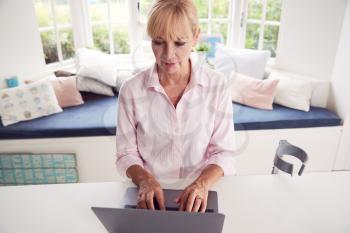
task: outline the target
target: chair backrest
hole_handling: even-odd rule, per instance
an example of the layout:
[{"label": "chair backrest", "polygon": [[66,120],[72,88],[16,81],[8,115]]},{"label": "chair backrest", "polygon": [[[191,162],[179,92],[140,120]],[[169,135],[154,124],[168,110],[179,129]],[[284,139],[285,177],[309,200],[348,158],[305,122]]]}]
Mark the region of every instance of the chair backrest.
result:
[{"label": "chair backrest", "polygon": [[292,156],[298,159],[302,162],[302,165],[298,173],[299,176],[301,176],[305,167],[305,165],[308,159],[308,156],[305,151],[298,147],[289,143],[287,140],[281,140],[275,154],[274,162],[272,172],[272,174],[277,174],[277,168],[280,170],[290,174],[293,175],[293,164],[285,161],[283,158],[285,156]]}]

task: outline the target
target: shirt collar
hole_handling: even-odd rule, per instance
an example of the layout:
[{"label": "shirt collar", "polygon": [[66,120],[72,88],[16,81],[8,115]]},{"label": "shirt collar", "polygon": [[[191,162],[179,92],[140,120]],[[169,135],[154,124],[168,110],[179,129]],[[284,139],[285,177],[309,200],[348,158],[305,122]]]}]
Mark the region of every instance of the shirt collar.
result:
[{"label": "shirt collar", "polygon": [[[191,75],[189,85],[194,86],[196,85],[205,86],[204,78],[201,74],[200,76],[202,70],[202,66],[198,61],[197,55],[196,53],[192,53],[190,57],[191,67]],[[146,74],[147,76],[145,84],[146,88],[148,88],[152,87],[156,89],[157,89],[161,86],[160,84],[158,75],[157,70],[157,64],[155,63],[149,70],[149,74]]]}]

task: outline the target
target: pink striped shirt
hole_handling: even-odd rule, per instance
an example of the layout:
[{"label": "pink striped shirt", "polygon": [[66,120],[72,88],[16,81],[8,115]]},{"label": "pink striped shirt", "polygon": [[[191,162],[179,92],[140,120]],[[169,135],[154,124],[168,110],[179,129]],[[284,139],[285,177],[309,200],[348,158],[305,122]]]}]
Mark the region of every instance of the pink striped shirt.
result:
[{"label": "pink striped shirt", "polygon": [[157,73],[156,65],[140,73],[123,83],[119,93],[116,141],[116,162],[117,168],[121,175],[125,177],[127,169],[132,165],[140,165],[156,177],[165,179],[193,177],[197,177],[208,164],[215,164],[221,167],[226,175],[235,173],[234,163],[235,151],[232,103],[226,79],[223,75],[205,66],[198,64],[191,58],[192,68],[190,80],[180,100],[175,108],[160,83]]}]

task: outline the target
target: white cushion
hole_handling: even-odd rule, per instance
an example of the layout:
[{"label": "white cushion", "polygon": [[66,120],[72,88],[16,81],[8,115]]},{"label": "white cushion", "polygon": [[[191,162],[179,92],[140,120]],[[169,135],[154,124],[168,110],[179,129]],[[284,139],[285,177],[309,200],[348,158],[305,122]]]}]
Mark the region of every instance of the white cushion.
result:
[{"label": "white cushion", "polygon": [[94,50],[89,49],[85,48],[82,48],[77,51],[76,55],[77,75],[80,76],[93,78],[106,84],[115,87],[116,85],[117,71],[115,61],[113,56]]},{"label": "white cushion", "polygon": [[284,70],[273,68],[275,69],[270,69],[270,73],[273,73],[274,75],[279,74],[280,76],[282,75],[291,78],[299,80],[303,80],[311,82],[312,88],[312,92],[311,101],[310,105],[312,106],[325,108],[327,107],[330,88],[330,82],[327,80],[323,80],[313,76],[305,74],[296,73]]},{"label": "white cushion", "polygon": [[253,77],[259,79],[263,79],[264,77],[265,69],[267,62],[270,57],[270,51],[264,51],[245,49],[239,49],[229,48],[222,46],[218,46],[216,52],[214,62],[215,69],[221,72],[227,76],[225,77],[231,77],[232,73],[236,72]]},{"label": "white cushion", "polygon": [[4,126],[16,123],[20,121],[24,121],[33,119],[44,116],[49,115],[56,113],[63,111],[62,110],[58,103],[54,90],[50,81],[46,79],[31,83],[27,85],[21,85],[17,87],[0,90],[0,113],[2,122]]},{"label": "white cushion", "polygon": [[310,109],[310,104],[312,93],[312,87],[311,82],[304,80],[300,80],[289,77],[285,75],[276,73],[271,73],[268,79],[278,79],[279,81],[277,88],[276,94],[273,102],[287,107],[296,109],[308,112]]}]

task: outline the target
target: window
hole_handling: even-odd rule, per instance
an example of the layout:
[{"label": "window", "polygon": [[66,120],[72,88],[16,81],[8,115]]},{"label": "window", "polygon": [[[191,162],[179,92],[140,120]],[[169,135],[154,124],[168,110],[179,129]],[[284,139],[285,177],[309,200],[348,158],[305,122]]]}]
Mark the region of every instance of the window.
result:
[{"label": "window", "polygon": [[126,54],[130,53],[129,34],[128,26],[129,22],[129,15],[128,0],[88,0],[88,11],[93,41],[93,47],[105,52],[112,54]]},{"label": "window", "polygon": [[244,48],[271,50],[271,57],[276,57],[276,53],[281,14],[282,0],[247,0],[245,3],[245,25],[241,25],[244,29]]},{"label": "window", "polygon": [[34,0],[35,7],[37,20],[38,22],[40,35],[42,43],[45,59],[46,64],[54,63],[57,62],[61,63],[65,60],[72,58],[74,55],[74,49],[73,32],[71,20],[70,9],[68,0]]},{"label": "window", "polygon": [[215,35],[220,35],[222,38],[224,44],[226,44],[228,40],[228,33],[230,22],[230,11],[229,13],[230,5],[230,0],[194,0],[198,10],[198,14],[200,19],[200,26],[202,34]]},{"label": "window", "polygon": [[[135,55],[137,50],[144,50],[150,53],[149,43],[145,43],[146,36],[145,27],[148,13],[155,0],[34,0],[35,7],[46,63],[61,63],[73,57],[75,51],[74,47],[93,47],[110,54],[118,54],[118,58],[129,59],[133,57],[144,57]],[[275,57],[279,30],[282,0],[193,0],[197,7],[202,34],[219,35],[227,46],[244,47],[254,49],[270,49],[273,57]],[[240,22],[240,11],[244,13]],[[133,56],[121,56],[130,53]]]},{"label": "window", "polygon": [[145,25],[147,20],[148,14],[152,6],[155,1],[156,0],[139,0],[139,5],[138,5],[140,13],[141,22]]},{"label": "window", "polygon": [[[201,33],[211,35],[220,35],[222,38],[224,43],[226,43],[228,39],[228,33],[230,21],[230,15],[229,11],[230,7],[230,0],[193,0],[196,6],[198,11],[198,16],[200,19],[200,23]],[[147,15],[154,1],[155,0],[140,0],[140,5],[141,21],[145,23],[146,21]]]}]

